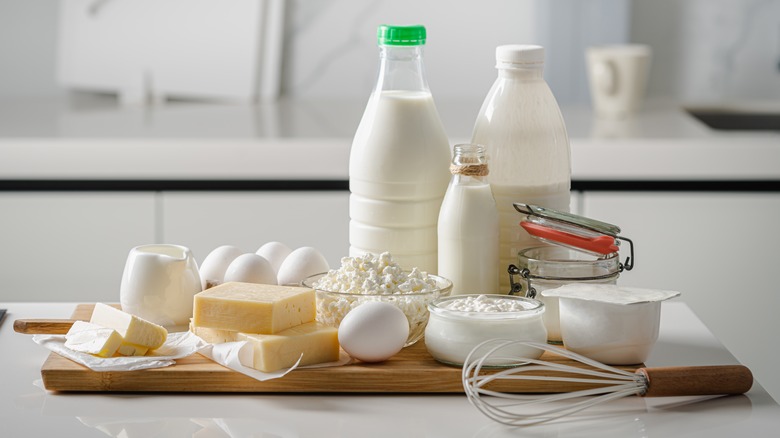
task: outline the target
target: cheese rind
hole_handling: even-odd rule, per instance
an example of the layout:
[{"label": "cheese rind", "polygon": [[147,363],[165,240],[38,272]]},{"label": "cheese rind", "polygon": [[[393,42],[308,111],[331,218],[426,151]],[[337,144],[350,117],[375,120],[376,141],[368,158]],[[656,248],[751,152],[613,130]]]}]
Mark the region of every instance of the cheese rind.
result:
[{"label": "cheese rind", "polygon": [[122,337],[125,343],[145,347],[149,349],[156,349],[163,345],[167,337],[167,330],[163,327],[138,317],[102,303],[96,303],[90,322],[98,325],[116,330]]},{"label": "cheese rind", "polygon": [[241,341],[247,341],[253,346],[253,362],[251,367],[263,372],[271,372],[291,367],[301,358],[300,366],[311,365],[339,360],[338,329],[315,321],[287,329],[276,334],[254,334],[200,327],[191,325],[192,332],[209,343],[217,343]]},{"label": "cheese rind", "polygon": [[316,302],[314,290],[309,288],[232,282],[228,282],[196,294],[194,300],[193,324],[198,327],[204,327],[248,333],[273,334],[298,325],[314,321],[316,317]]},{"label": "cheese rind", "polygon": [[101,357],[111,357],[116,353],[123,340],[121,336],[116,330],[83,321],[75,321],[65,336],[66,337],[65,346],[76,351],[92,354]]}]

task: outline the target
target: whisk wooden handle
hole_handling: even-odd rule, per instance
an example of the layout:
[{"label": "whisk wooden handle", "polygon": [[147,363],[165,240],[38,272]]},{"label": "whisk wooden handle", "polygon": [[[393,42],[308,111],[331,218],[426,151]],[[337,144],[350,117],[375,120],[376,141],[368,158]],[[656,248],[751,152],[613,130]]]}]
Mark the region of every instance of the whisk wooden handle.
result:
[{"label": "whisk wooden handle", "polygon": [[659,396],[717,395],[734,394],[743,394],[751,388],[753,381],[752,373],[747,367],[740,365],[729,365],[727,366],[707,366],[673,367],[641,368],[635,371],[645,375],[647,379],[647,391],[642,395],[652,397]]}]

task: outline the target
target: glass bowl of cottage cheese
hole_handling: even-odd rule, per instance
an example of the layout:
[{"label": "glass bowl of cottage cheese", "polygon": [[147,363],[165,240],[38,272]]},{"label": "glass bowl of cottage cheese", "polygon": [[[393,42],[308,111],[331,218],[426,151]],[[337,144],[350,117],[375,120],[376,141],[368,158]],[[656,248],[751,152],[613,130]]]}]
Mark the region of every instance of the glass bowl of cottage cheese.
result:
[{"label": "glass bowl of cottage cheese", "polygon": [[316,293],[317,321],[337,328],[348,312],[361,304],[371,301],[383,301],[394,305],[404,312],[409,322],[409,334],[405,346],[412,345],[423,337],[429,317],[428,304],[451,293],[453,283],[445,278],[414,269],[405,271],[394,261],[388,252],[377,255],[367,254],[357,257],[342,257],[340,268],[308,277],[302,282],[303,286],[314,289]]}]

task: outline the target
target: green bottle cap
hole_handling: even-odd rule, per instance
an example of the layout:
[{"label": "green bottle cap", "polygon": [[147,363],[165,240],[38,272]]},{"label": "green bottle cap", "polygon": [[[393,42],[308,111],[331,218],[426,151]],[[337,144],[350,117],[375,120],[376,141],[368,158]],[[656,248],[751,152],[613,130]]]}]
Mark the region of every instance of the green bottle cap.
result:
[{"label": "green bottle cap", "polygon": [[379,25],[377,32],[377,40],[379,45],[404,46],[409,46],[424,45],[426,41],[426,28],[422,25],[395,26],[391,25]]}]

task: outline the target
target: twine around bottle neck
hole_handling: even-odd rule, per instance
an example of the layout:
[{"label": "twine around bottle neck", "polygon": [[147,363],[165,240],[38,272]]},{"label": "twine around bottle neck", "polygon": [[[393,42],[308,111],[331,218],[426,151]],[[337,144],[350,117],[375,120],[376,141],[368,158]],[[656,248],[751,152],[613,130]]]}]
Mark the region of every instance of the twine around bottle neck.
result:
[{"label": "twine around bottle neck", "polygon": [[461,175],[465,176],[478,177],[487,176],[489,173],[488,164],[450,164],[450,170],[451,174],[456,175]]}]

